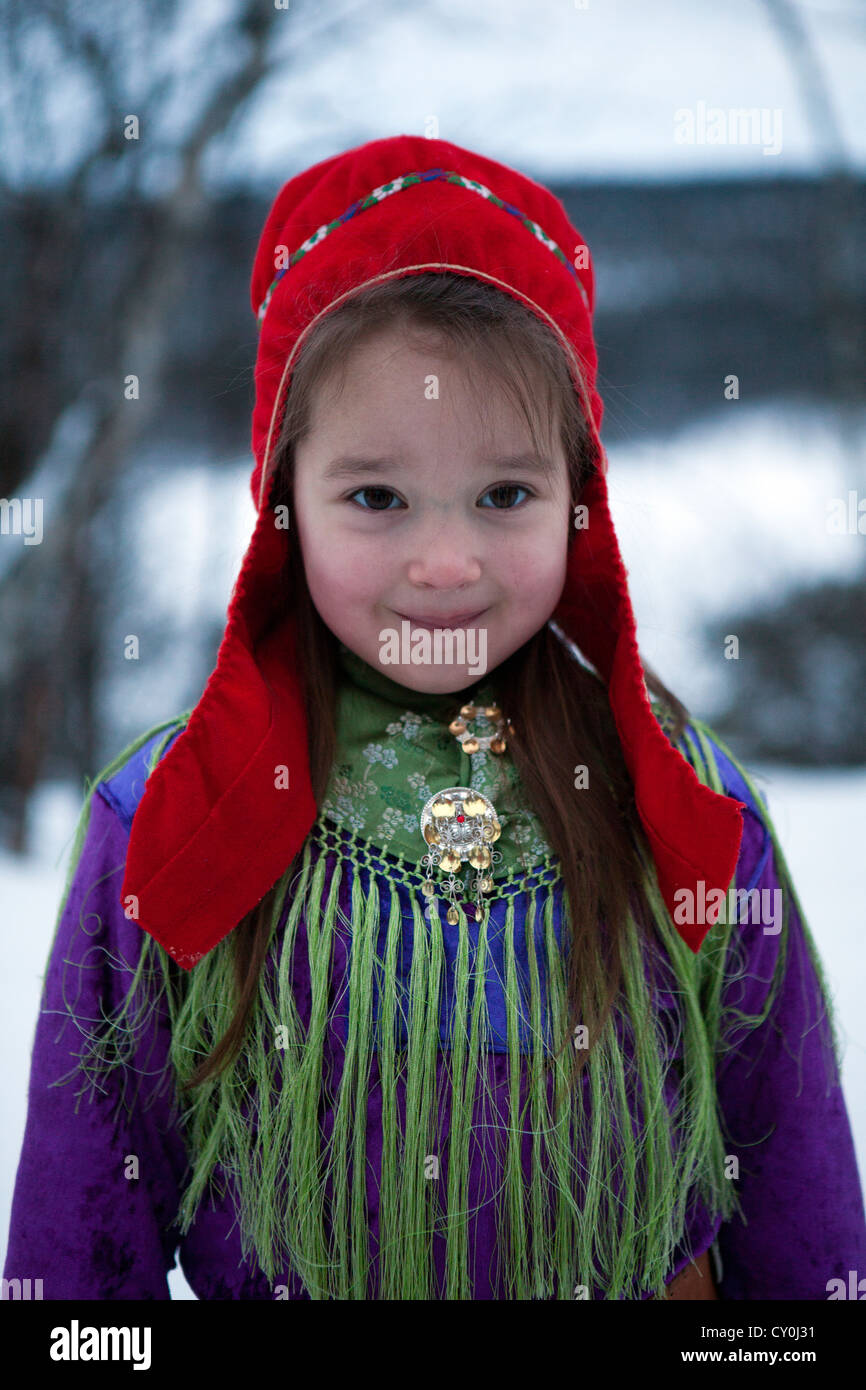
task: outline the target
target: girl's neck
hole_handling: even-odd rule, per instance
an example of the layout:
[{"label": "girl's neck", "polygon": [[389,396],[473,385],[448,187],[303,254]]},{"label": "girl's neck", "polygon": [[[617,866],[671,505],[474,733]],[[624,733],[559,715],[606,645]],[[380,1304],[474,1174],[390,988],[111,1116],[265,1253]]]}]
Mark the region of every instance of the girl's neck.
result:
[{"label": "girl's neck", "polygon": [[342,677],[360,688],[378,696],[396,707],[426,713],[431,717],[447,721],[453,717],[460,705],[474,699],[481,703],[489,703],[494,696],[487,677],[462,689],[444,693],[418,691],[390,678],[381,667],[373,667],[338,640],[338,664]]}]

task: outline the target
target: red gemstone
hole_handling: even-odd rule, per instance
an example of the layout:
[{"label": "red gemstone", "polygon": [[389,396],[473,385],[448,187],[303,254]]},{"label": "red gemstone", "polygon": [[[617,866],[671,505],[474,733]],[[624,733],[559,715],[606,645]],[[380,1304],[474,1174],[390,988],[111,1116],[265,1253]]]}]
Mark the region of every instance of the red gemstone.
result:
[{"label": "red gemstone", "polygon": [[464,815],[462,814],[458,814],[456,818],[458,822],[462,823],[465,819]]}]

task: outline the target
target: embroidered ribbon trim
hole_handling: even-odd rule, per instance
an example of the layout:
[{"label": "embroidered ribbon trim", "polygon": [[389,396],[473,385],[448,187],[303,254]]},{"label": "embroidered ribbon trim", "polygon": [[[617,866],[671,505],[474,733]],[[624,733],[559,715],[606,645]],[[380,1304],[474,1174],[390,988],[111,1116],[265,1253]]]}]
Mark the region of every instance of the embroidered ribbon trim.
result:
[{"label": "embroidered ribbon trim", "polygon": [[554,240],[546,234],[542,228],[519,209],[496,196],[491,190],[479,182],[468,179],[458,173],[435,168],[398,177],[378,187],[365,197],[355,202],[337,218],[321,226],[289,256],[288,264],[277,272],[257,312],[257,324],[260,329],[277,283],[292,267],[336,229],[364,210],[379,203],[393,194],[423,182],[442,180],[459,185],[478,194],[515,217],[545,246],[550,250],[573,277],[585,305],[589,311],[588,295],[575,267]]}]

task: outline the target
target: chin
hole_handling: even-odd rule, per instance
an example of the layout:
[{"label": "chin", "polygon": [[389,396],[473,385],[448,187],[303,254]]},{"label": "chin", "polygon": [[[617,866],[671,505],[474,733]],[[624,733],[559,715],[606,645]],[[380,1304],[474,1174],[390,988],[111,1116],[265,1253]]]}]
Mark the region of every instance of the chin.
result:
[{"label": "chin", "polygon": [[[427,628],[426,660],[412,661],[411,656],[422,656],[421,625],[417,624],[410,628],[408,621],[395,614],[391,621],[376,629],[376,636],[371,644],[374,648],[367,660],[396,681],[418,692],[438,694],[460,691],[485,680],[496,663],[492,656],[487,623],[467,624],[465,636],[435,637],[438,629]],[[398,659],[382,661],[383,651],[378,634],[387,631],[388,655]],[[456,635],[460,630],[452,627],[449,632]]]},{"label": "chin", "polygon": [[446,694],[463,690],[470,686],[479,684],[486,679],[490,669],[489,664],[485,672],[474,672],[466,667],[434,665],[395,664],[377,666],[383,673],[395,681],[415,691],[432,694]]}]

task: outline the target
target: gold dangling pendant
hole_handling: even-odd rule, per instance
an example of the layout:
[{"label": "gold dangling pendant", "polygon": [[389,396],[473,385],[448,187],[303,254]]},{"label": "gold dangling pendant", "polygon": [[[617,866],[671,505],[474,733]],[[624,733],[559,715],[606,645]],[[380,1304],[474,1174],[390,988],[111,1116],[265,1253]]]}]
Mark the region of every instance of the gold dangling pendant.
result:
[{"label": "gold dangling pendant", "polygon": [[501,853],[491,848],[501,834],[501,827],[494,805],[483,793],[468,787],[450,787],[437,792],[426,802],[422,811],[420,829],[429,851],[421,860],[427,871],[422,891],[427,898],[435,896],[434,868],[449,876],[443,886],[449,901],[446,917],[450,924],[455,925],[459,918],[457,892],[465,886],[454,876],[466,860],[476,871],[474,883],[476,920],[481,921],[484,914],[484,895],[493,889],[492,865],[502,859]]}]

